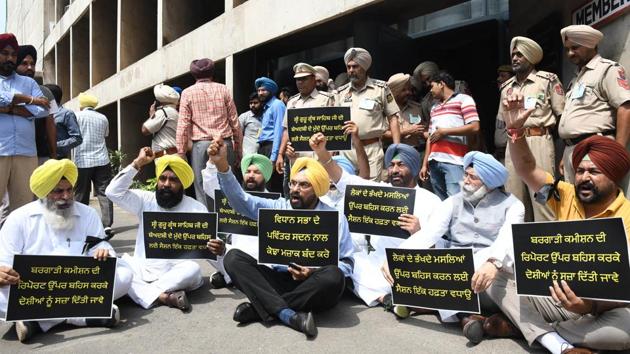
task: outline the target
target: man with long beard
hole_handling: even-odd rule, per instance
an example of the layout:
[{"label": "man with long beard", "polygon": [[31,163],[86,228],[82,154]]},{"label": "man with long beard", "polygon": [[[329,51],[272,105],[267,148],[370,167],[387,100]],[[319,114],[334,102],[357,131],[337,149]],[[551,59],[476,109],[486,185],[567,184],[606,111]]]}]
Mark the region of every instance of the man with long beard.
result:
[{"label": "man with long beard", "polygon": [[[5,317],[9,286],[17,284],[20,280],[20,276],[12,267],[14,255],[33,255],[90,256],[103,261],[109,256],[116,256],[113,248],[105,241],[94,243],[87,240],[87,235],[103,239],[105,235],[100,219],[93,209],[80,203],[75,203],[73,189],[78,177],[77,167],[71,160],[49,160],[35,170],[30,179],[30,189],[39,199],[29,203],[11,213],[0,232],[0,319]],[[77,318],[62,320],[18,321],[15,326],[18,338],[23,343],[39,331],[46,332],[55,325],[63,322],[77,326],[94,326],[113,327],[119,322],[120,316],[118,309],[114,304],[112,319],[89,319]],[[127,293],[133,276],[131,272],[124,267],[118,266],[116,270],[114,299],[118,299]]]},{"label": "man with long beard", "polygon": [[[194,199],[184,195],[184,190],[192,185],[194,177],[192,168],[180,157],[176,155],[166,155],[158,159],[149,147],[143,147],[140,151],[138,157],[115,177],[105,191],[108,198],[125,210],[134,214],[139,218],[139,224],[133,258],[127,254],[123,255],[121,260],[134,272],[134,279],[128,294],[139,305],[147,309],[157,304],[161,304],[180,309],[185,312],[190,310],[190,304],[186,295],[186,291],[192,291],[202,286],[203,282],[199,266],[196,262],[188,260],[174,260],[146,259],[145,254],[143,219],[143,212],[147,211],[160,212],[207,212],[206,207]],[[151,163],[155,159],[157,182],[155,193],[130,189],[133,179],[143,166]]]}]

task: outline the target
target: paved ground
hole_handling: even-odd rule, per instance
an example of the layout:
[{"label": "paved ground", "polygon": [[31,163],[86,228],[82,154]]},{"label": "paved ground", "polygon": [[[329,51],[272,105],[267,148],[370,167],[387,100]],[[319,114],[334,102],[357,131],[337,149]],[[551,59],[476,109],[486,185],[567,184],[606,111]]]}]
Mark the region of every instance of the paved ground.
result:
[{"label": "paved ground", "polygon": [[[189,295],[194,308],[191,313],[184,314],[177,310],[164,307],[143,310],[126,297],[118,301],[124,323],[115,329],[95,328],[78,328],[64,325],[53,328],[49,333],[37,335],[29,344],[18,343],[12,324],[0,322],[0,353],[41,352],[88,353],[230,353],[250,352],[273,353],[374,353],[394,350],[400,353],[511,353],[531,352],[524,340],[487,340],[473,347],[462,335],[459,327],[443,325],[434,316],[428,315],[413,317],[400,322],[390,313],[385,312],[380,308],[368,308],[351,296],[346,296],[340,304],[330,311],[315,315],[320,334],[313,340],[308,340],[301,334],[281,325],[275,324],[267,326],[257,323],[239,327],[232,319],[232,313],[237,304],[245,300],[244,295],[236,290],[224,289],[218,290],[210,289],[208,277],[214,269],[206,263],[202,262],[205,279],[205,286]],[[119,233],[110,241],[119,253],[133,252],[137,223],[137,218],[116,208],[114,228]],[[533,352],[544,353],[540,348]]]}]

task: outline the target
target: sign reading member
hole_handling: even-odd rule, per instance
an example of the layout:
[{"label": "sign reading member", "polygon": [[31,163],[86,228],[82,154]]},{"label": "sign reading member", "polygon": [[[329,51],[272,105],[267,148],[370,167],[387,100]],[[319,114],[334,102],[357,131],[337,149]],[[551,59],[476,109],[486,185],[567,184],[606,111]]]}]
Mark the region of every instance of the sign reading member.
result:
[{"label": "sign reading member", "polygon": [[302,108],[288,109],[287,114],[287,119],[289,139],[293,148],[297,151],[312,151],[309,145],[309,140],[312,135],[319,132],[323,133],[327,139],[326,148],[330,151],[352,150],[351,137],[343,132],[343,123],[350,120],[350,107],[319,107],[317,108]]},{"label": "sign reading member", "polygon": [[293,210],[259,209],[259,264],[270,264],[287,265],[292,262],[302,266],[314,267],[338,264],[339,245],[338,224],[339,215],[337,211]]},{"label": "sign reading member", "polygon": [[472,248],[446,249],[428,249],[416,250],[387,248],[386,251],[389,270],[394,282],[392,289],[392,299],[394,304],[399,305],[432,309],[474,313],[480,313],[479,297],[471,289],[471,279],[474,273],[474,264]]},{"label": "sign reading member", "polygon": [[[257,221],[248,218],[239,214],[230,206],[227,198],[221,190],[217,189],[215,192],[215,211],[217,211],[218,217],[218,232],[223,233],[228,233],[244,235],[257,236],[258,234],[258,225]],[[245,192],[251,195],[268,199],[278,199],[281,193],[252,192]]]},{"label": "sign reading member", "polygon": [[80,318],[110,318],[112,314],[113,295],[116,264],[117,260],[114,256],[100,262],[92,257],[67,256],[14,255],[13,269],[21,276],[19,284],[10,286],[7,311],[5,321],[11,321]]},{"label": "sign reading member", "polygon": [[517,291],[518,295],[550,296],[549,288],[554,280],[567,282],[572,291],[578,296],[584,298],[630,302],[630,293],[627,288],[630,284],[630,266],[628,258],[628,248],[624,225],[621,218],[603,218],[575,221],[544,222],[512,224]]},{"label": "sign reading member", "polygon": [[344,205],[344,213],[347,218],[351,232],[400,238],[407,238],[410,236],[409,232],[400,228],[400,224],[398,217],[402,214],[413,214],[415,202],[415,190],[410,188],[405,188],[381,186],[370,186],[348,185],[346,187]]},{"label": "sign reading member", "polygon": [[143,212],[143,218],[145,253],[147,258],[170,259],[217,259],[208,249],[207,242],[217,236],[217,213],[154,212]]}]

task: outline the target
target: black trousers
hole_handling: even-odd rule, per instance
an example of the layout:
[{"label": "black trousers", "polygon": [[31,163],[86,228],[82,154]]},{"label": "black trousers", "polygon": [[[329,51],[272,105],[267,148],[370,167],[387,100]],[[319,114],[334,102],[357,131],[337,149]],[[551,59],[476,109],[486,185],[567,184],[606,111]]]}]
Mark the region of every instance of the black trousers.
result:
[{"label": "black trousers", "polygon": [[[283,175],[278,174],[276,170],[274,164],[273,168],[273,172],[270,179],[267,183],[267,189],[271,192],[283,193]],[[271,156],[273,145],[273,141],[266,141],[259,143],[258,153],[267,156],[269,159]]]},{"label": "black trousers", "polygon": [[90,192],[93,183],[95,189],[100,208],[101,216],[101,220],[104,227],[111,227],[113,223],[113,203],[105,196],[105,190],[109,184],[112,178],[112,173],[110,164],[89,168],[78,168],[78,177],[75,189],[75,200],[89,206]]},{"label": "black trousers", "polygon": [[269,321],[275,319],[278,312],[286,307],[297,311],[310,311],[317,312],[326,310],[335,306],[343,295],[345,284],[344,273],[336,266],[327,266],[318,268],[304,281],[293,280],[289,272],[279,272],[262,265],[258,265],[256,259],[241,250],[233,249],[228,252],[224,259],[224,267],[237,288],[246,294],[248,298],[263,321]]}]

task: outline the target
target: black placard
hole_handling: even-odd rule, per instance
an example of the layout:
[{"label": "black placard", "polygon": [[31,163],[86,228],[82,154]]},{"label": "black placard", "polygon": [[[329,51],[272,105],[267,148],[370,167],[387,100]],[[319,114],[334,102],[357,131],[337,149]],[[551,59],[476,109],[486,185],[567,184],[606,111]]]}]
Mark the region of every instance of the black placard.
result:
[{"label": "black placard", "polygon": [[628,257],[628,243],[622,218],[603,218],[575,221],[543,222],[512,224],[517,291],[518,295],[551,296],[549,288],[554,280],[565,280],[576,295],[583,298],[622,301],[630,302],[630,293],[628,289],[630,282],[630,267]]},{"label": "black placard", "polygon": [[339,245],[338,224],[339,213],[334,211],[259,209],[259,264],[268,264],[288,265],[290,261],[299,265],[313,267],[338,264]]},{"label": "black placard", "polygon": [[[215,197],[214,201],[215,205],[215,210],[218,215],[218,232],[223,233],[228,233],[244,235],[257,236],[258,234],[258,225],[257,221],[248,218],[239,214],[230,206],[227,198],[221,190],[217,189],[215,192]],[[280,198],[280,193],[264,192],[251,192],[245,192],[258,197],[269,199],[276,199]]]},{"label": "black placard", "polygon": [[114,256],[100,262],[92,257],[66,256],[14,255],[13,269],[20,275],[20,284],[10,286],[6,321],[78,318],[109,318],[112,314],[113,295],[116,264],[117,260]]},{"label": "black placard", "polygon": [[425,249],[419,250],[386,248],[389,271],[394,280],[394,285],[392,289],[392,299],[394,304],[432,309],[476,313],[480,313],[479,298],[471,289],[471,279],[474,273],[473,251],[469,248],[449,249]]},{"label": "black placard", "polygon": [[169,259],[216,259],[215,255],[208,250],[207,243],[210,239],[215,239],[217,234],[217,213],[151,212],[144,211],[143,215],[144,241],[146,258]]},{"label": "black placard", "polygon": [[351,136],[344,134],[343,129],[344,122],[350,120],[350,107],[319,107],[317,108],[302,108],[288,109],[287,114],[287,126],[290,142],[295,151],[312,151],[309,145],[309,140],[313,134],[320,132],[324,134],[327,139],[326,148],[330,151],[352,150]]},{"label": "black placard", "polygon": [[344,213],[348,221],[349,227],[351,232],[394,237],[407,239],[410,235],[410,233],[400,228],[398,217],[402,214],[413,214],[415,202],[415,189],[383,186],[371,186],[347,185],[345,190],[344,209]]}]

